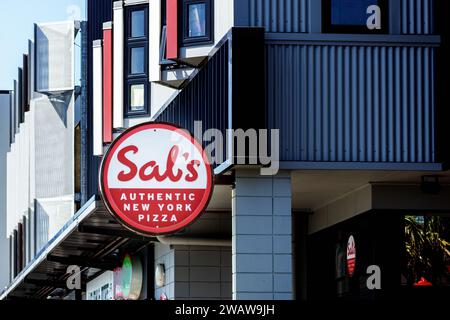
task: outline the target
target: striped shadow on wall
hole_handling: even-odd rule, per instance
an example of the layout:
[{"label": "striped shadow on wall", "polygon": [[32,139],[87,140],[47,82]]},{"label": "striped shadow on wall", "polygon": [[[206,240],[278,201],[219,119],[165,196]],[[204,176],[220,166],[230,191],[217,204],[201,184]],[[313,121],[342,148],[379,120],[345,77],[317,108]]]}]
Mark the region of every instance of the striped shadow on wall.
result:
[{"label": "striped shadow on wall", "polygon": [[358,44],[340,45],[329,44],[321,45],[296,43],[291,45],[270,43],[266,45],[267,97],[269,128],[281,128],[281,159],[285,161],[340,162],[385,162],[408,163],[435,163],[435,92],[436,48],[413,46],[366,46]]},{"label": "striped shadow on wall", "polygon": [[434,9],[435,11],[435,0],[401,0],[401,28],[402,34],[434,34],[435,32],[434,21],[433,17],[435,16]]}]

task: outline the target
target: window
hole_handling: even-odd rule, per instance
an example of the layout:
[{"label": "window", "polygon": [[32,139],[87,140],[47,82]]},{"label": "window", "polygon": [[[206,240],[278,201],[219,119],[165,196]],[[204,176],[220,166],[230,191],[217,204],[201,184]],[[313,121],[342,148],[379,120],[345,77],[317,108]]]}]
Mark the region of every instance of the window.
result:
[{"label": "window", "polygon": [[141,9],[143,10],[137,10],[131,11],[131,37],[134,38],[145,37],[146,35],[145,20],[146,22],[145,15],[145,10]]},{"label": "window", "polygon": [[402,285],[418,289],[421,287],[450,287],[450,244],[450,215],[425,214],[423,215],[408,215],[404,216],[404,257],[402,265]]},{"label": "window", "polygon": [[129,73],[132,75],[141,74],[145,74],[145,47],[141,46],[137,46],[139,47],[131,47],[130,50],[130,68]]},{"label": "window", "polygon": [[134,84],[130,84],[129,88],[130,98],[129,107],[129,111],[134,112],[140,112],[145,111],[145,97],[146,95],[145,84],[141,83],[136,83]]},{"label": "window", "polygon": [[[324,33],[388,33],[388,14],[388,0],[322,0],[322,25]],[[378,11],[370,10],[368,14],[368,8],[374,5],[378,6],[380,10]]]},{"label": "window", "polygon": [[182,8],[183,12],[181,28],[182,28],[182,45],[186,46],[204,44],[213,42],[213,0],[181,0],[183,4]]},{"label": "window", "polygon": [[202,37],[206,37],[206,29],[205,31],[206,23],[205,13],[206,11],[206,7],[205,3],[199,3],[193,4],[188,5],[188,38]]},{"label": "window", "polygon": [[148,66],[148,5],[130,6],[126,8],[126,19],[125,42],[126,46],[125,63],[125,114],[127,117],[142,116],[147,116],[149,113],[149,89]]}]

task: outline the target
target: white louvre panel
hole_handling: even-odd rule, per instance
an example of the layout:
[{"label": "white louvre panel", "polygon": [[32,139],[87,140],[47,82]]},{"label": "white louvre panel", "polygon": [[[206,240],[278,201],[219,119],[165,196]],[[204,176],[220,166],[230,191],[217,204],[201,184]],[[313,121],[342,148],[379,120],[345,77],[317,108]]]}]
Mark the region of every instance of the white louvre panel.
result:
[{"label": "white louvre panel", "polygon": [[35,226],[31,224],[32,220],[32,217],[30,209],[33,204],[33,200],[31,198],[31,194],[30,190],[31,184],[31,158],[30,154],[31,146],[31,123],[32,117],[30,112],[26,112],[24,116],[25,116],[23,126],[25,137],[25,166],[26,176],[25,174],[26,193],[24,206],[25,208],[25,215],[27,219],[25,228],[27,228],[26,237],[26,262],[28,263],[33,257],[32,247],[33,241],[34,232],[33,230]]},{"label": "white louvre panel", "polygon": [[149,80],[152,82],[159,81],[161,80],[160,63],[160,53],[161,31],[161,0],[152,0],[149,4],[149,43],[151,44],[149,47]]},{"label": "white louvre panel", "polygon": [[33,145],[32,150],[33,157],[31,165],[33,169],[31,180],[33,184],[31,190],[36,200],[34,208],[36,219],[36,246],[38,251],[55,235],[74,213],[74,129],[74,93],[68,93],[63,96],[50,98],[45,96],[32,100],[33,112],[33,127],[32,137]]},{"label": "white louvre panel", "polygon": [[102,124],[103,118],[103,107],[102,90],[103,86],[102,75],[102,40],[96,40],[93,44],[93,151],[95,156],[101,156],[103,153],[103,128]]},{"label": "white louvre panel", "polygon": [[43,93],[48,93],[53,94],[71,90],[74,88],[74,37],[75,33],[73,20],[65,22],[38,24],[35,27],[36,63],[36,91]]},{"label": "white louvre panel", "polygon": [[30,164],[30,173],[29,180],[30,178],[29,199],[29,215],[31,228],[30,229],[30,255],[33,260],[36,253],[36,221],[37,221],[35,213],[35,163],[35,125],[35,104],[34,100],[30,100],[30,111],[28,112],[29,118],[29,138],[30,148],[29,152]]},{"label": "white louvre panel", "polygon": [[30,161],[29,152],[30,145],[29,144],[29,116],[28,112],[23,116],[25,117],[24,121],[20,126],[20,139],[21,143],[20,160],[21,175],[20,188],[20,215],[20,220],[23,224],[24,236],[24,260],[26,264],[28,261],[29,247],[28,243],[29,233],[28,219],[29,219],[29,165]]},{"label": "white louvre panel", "polygon": [[50,100],[49,98],[44,96],[38,99],[34,99],[34,104],[35,108],[34,113],[34,156],[35,184],[34,189],[36,198],[49,198],[65,196],[74,194],[74,179],[73,175],[74,165],[74,96],[72,94],[59,98]]},{"label": "white louvre panel", "polygon": [[22,221],[23,216],[28,216],[30,201],[30,195],[29,191],[30,185],[30,117],[29,113],[25,113],[25,121],[20,126],[19,132],[15,135],[15,141],[11,146],[11,150],[7,156],[7,208],[8,212],[7,221],[7,234],[10,235],[17,227],[18,223]]},{"label": "white louvre panel", "polygon": [[114,1],[113,22],[113,128],[123,128],[124,121],[123,119],[124,115],[123,112],[124,94],[123,90],[124,84],[124,33],[124,18],[123,1]]}]

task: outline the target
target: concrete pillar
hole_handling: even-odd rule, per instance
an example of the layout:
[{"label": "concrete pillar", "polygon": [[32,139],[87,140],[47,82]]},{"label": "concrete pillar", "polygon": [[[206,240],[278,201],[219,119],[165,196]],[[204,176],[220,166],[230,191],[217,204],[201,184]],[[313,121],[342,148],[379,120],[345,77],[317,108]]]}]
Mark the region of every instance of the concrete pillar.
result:
[{"label": "concrete pillar", "polygon": [[233,300],[288,300],[293,299],[292,241],[291,181],[289,172],[282,172],[275,176],[259,176],[259,170],[254,171],[237,171],[235,185],[232,196],[232,280]]}]

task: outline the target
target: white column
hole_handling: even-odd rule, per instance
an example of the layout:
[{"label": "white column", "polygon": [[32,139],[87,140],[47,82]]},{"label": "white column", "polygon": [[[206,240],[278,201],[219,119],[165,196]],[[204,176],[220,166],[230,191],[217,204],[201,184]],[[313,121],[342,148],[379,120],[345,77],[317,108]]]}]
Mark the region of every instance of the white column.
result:
[{"label": "white column", "polygon": [[292,242],[291,185],[290,174],[284,172],[272,177],[260,176],[258,171],[237,171],[235,185],[232,196],[232,258],[233,300],[293,300]]},{"label": "white column", "polygon": [[113,128],[123,128],[124,124],[124,111],[123,113],[124,105],[124,57],[124,18],[123,1],[115,1],[113,9]]},{"label": "white column", "polygon": [[149,78],[150,82],[159,81],[161,80],[160,63],[160,52],[161,30],[161,0],[152,0],[149,4]]},{"label": "white column", "polygon": [[103,155],[103,95],[102,54],[102,40],[97,40],[93,42],[93,153],[95,156],[99,156]]}]

